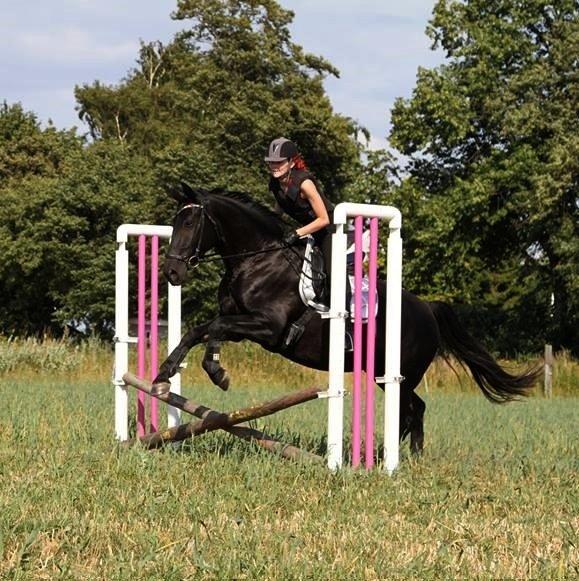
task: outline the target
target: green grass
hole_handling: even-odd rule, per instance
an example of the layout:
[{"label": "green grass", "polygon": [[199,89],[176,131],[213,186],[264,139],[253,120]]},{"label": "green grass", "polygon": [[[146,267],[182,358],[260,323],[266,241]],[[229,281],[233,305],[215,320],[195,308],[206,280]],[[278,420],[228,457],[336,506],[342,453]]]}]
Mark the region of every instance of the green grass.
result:
[{"label": "green grass", "polygon": [[[60,376],[69,380],[94,380],[107,381],[111,376],[113,361],[113,349],[112,344],[93,339],[76,344],[67,340],[0,337],[0,377],[36,378],[50,372],[52,377]],[[223,361],[237,384],[268,389],[272,384],[281,385],[285,382],[291,390],[297,385],[323,385],[326,381],[326,374],[299,367],[281,357],[268,353],[253,343],[243,342],[238,344],[227,343],[222,346]],[[458,374],[439,358],[433,362],[425,377],[424,388],[437,393],[472,393],[472,383],[458,364],[454,366]],[[579,397],[579,362],[564,352],[556,354],[553,372],[553,391],[555,395]],[[203,346],[197,346],[188,357],[191,369],[184,372],[186,380],[194,381],[199,377]],[[542,365],[542,359],[538,357],[519,362],[503,361],[503,365],[518,370],[522,368]]]},{"label": "green grass", "polygon": [[[579,574],[578,398],[531,399],[521,404],[494,407],[473,391],[444,393],[433,371],[427,395],[426,450],[421,460],[410,459],[404,446],[401,465],[395,476],[346,470],[332,475],[323,467],[285,461],[222,433],[209,434],[177,449],[150,452],[139,448],[123,449],[112,440],[113,392],[107,379],[84,379],[29,372],[24,380],[6,376],[0,382],[0,579],[244,579],[537,578],[576,578]],[[295,388],[322,383],[323,375],[308,375],[296,366],[273,387],[271,377],[254,363],[255,376],[233,374],[237,380],[229,393],[202,385],[186,389],[188,396],[219,409],[232,409],[274,397]],[[312,402],[254,423],[262,430],[314,452],[325,450],[326,403]],[[197,364],[186,371],[185,385],[201,379]],[[225,362],[235,372],[235,361]]]}]

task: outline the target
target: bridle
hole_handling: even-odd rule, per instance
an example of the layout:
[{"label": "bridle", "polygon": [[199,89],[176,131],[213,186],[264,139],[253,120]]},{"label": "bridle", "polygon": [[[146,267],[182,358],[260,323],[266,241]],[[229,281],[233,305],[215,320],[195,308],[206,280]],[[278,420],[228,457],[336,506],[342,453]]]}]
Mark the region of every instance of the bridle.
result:
[{"label": "bridle", "polygon": [[288,259],[286,252],[287,251],[296,256],[300,256],[294,248],[283,245],[275,246],[260,250],[226,255],[213,254],[206,257],[202,256],[200,249],[203,237],[206,219],[210,221],[213,226],[214,230],[219,242],[221,242],[220,230],[217,224],[207,211],[203,204],[189,203],[180,208],[175,215],[174,221],[181,212],[187,209],[194,208],[201,208],[201,220],[198,239],[196,247],[192,254],[179,254],[167,253],[165,258],[183,262],[186,266],[187,270],[191,270],[197,267],[202,262],[209,262],[229,258],[245,257],[282,250],[282,254],[296,274],[300,276],[300,270],[295,267],[292,260]]},{"label": "bridle", "polygon": [[167,253],[166,258],[185,263],[187,270],[192,269],[198,266],[201,260],[201,254],[200,249],[203,238],[206,214],[205,207],[201,204],[190,203],[181,207],[177,212],[174,219],[174,221],[182,211],[192,208],[201,208],[201,219],[198,239],[196,247],[192,254],[179,254]]}]

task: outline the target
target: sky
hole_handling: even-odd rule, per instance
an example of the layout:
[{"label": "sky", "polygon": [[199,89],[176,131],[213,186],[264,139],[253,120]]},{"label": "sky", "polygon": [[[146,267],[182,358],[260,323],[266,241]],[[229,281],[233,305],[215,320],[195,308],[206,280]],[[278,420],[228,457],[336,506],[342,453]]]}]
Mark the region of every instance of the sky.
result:
[{"label": "sky", "polygon": [[[77,126],[82,134],[89,130],[78,118],[75,110],[74,87],[99,81],[106,84],[116,84],[135,66],[140,40],[169,42],[175,33],[186,26],[186,22],[172,21],[170,17],[177,0],[0,0],[0,102],[21,103],[25,110],[35,112],[44,127],[50,118],[55,126],[62,129]],[[353,118],[372,133],[371,147],[386,147],[390,121],[390,109],[396,98],[411,96],[419,66],[430,68],[442,63],[442,55],[430,49],[431,41],[424,33],[436,0],[278,0],[282,6],[296,13],[291,28],[293,40],[308,52],[327,58],[340,72],[340,79],[329,77],[324,84],[335,111]]]}]

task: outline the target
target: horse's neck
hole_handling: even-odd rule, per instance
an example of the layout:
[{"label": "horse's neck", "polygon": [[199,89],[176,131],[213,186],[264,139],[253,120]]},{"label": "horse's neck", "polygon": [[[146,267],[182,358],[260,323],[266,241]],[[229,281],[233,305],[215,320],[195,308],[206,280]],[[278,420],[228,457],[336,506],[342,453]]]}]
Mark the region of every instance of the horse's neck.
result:
[{"label": "horse's neck", "polygon": [[236,206],[228,208],[221,204],[216,210],[214,216],[215,221],[219,230],[218,235],[219,242],[221,246],[220,251],[223,255],[230,255],[261,250],[268,245],[276,242],[275,238],[263,231],[263,227],[260,227],[259,221],[252,217],[249,212],[245,212],[240,208]]}]

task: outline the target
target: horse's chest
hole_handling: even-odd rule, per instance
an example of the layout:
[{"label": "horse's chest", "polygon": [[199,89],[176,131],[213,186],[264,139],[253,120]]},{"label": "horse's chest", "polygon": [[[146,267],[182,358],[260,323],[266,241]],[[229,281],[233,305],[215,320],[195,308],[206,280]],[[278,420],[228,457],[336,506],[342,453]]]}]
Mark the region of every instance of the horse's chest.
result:
[{"label": "horse's chest", "polygon": [[232,278],[229,283],[229,296],[232,303],[231,306],[235,305],[236,312],[262,312],[267,310],[282,296],[287,296],[287,277],[280,276],[280,273],[275,271],[267,271],[266,269],[253,272],[243,272]]}]

